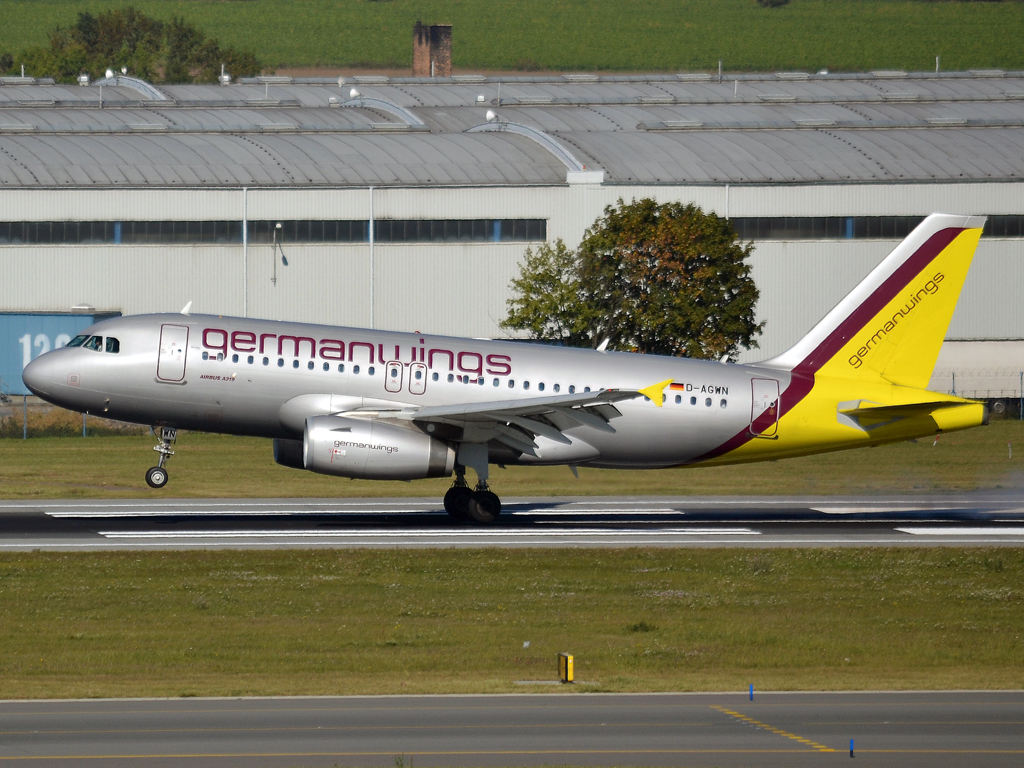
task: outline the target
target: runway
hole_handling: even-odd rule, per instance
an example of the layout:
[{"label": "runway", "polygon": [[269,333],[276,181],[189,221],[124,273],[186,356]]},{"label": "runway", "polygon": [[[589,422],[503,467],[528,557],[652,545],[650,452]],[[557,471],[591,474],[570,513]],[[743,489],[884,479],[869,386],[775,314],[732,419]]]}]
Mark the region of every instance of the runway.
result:
[{"label": "runway", "polygon": [[1007,692],[833,693],[756,693],[752,702],[746,692],[711,694],[615,694],[303,698],[45,701],[0,702],[0,762],[41,766],[97,765],[112,766],[187,765],[197,767],[362,765],[441,766],[516,765],[784,766],[791,767],[849,764],[851,738],[858,766],[1019,766],[1024,760],[1024,691]]},{"label": "runway", "polygon": [[616,497],[508,498],[497,526],[458,524],[447,516],[437,499],[412,498],[372,499],[190,499],[0,502],[0,551],[233,548],[568,547],[658,546],[663,547],[924,546],[1024,546],[1024,491],[927,496],[899,495],[884,497]]}]

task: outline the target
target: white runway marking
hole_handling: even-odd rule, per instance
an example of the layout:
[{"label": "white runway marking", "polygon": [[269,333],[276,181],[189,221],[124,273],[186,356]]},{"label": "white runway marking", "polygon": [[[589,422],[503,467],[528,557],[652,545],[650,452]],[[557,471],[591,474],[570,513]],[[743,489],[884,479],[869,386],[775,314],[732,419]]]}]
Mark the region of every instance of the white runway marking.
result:
[{"label": "white runway marking", "polygon": [[949,526],[947,527],[899,527],[894,530],[914,535],[937,536],[1020,536],[1024,537],[1024,527],[959,527]]},{"label": "white runway marking", "polygon": [[[185,539],[264,538],[481,538],[481,532],[477,530],[451,531],[402,531],[384,530],[362,531],[274,530],[239,530],[235,531],[133,531],[129,532],[111,531],[98,531],[103,537],[117,539]],[[664,529],[653,531],[635,529],[631,530],[580,529],[532,531],[495,531],[484,534],[489,538],[546,538],[568,536],[604,536],[608,537],[639,536],[687,536],[760,535],[760,532],[747,528],[689,528],[685,529]]]},{"label": "white runway marking", "polygon": [[810,507],[810,510],[826,514],[845,515],[872,513],[891,513],[926,512],[952,511],[962,509],[962,507],[952,507],[896,506],[841,506],[829,507],[821,506],[819,507]]},{"label": "white runway marking", "polygon": [[[181,510],[169,508],[160,510],[146,509],[108,511],[64,512],[44,512],[50,517],[68,519],[105,519],[159,517],[173,516],[177,517],[242,516],[248,517],[279,516],[323,515],[331,511],[340,512],[347,514],[380,514],[384,512],[391,514],[421,514],[435,511],[428,508],[392,508],[386,509],[350,508],[326,510],[305,510],[283,509],[253,510],[244,509],[218,510]],[[441,515],[444,510],[437,510]],[[438,505],[429,505],[436,508]]]}]

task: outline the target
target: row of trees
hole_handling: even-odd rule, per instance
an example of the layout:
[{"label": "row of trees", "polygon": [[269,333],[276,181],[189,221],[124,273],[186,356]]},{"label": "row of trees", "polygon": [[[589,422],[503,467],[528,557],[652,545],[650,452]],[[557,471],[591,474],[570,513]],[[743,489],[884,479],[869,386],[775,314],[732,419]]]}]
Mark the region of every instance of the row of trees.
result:
[{"label": "row of trees", "polygon": [[530,338],[579,347],[597,347],[607,339],[609,349],[706,359],[734,358],[740,348],[753,348],[763,324],[756,324],[754,312],[758,294],[746,262],[753,246],[741,244],[729,221],[694,206],[643,199],[627,204],[620,199],[616,207],[607,207],[576,249],[568,249],[562,241],[528,250],[519,277],[512,282],[514,296],[508,302],[509,315],[501,326],[526,333]]},{"label": "row of trees", "polygon": [[209,38],[199,29],[177,16],[166,22],[148,16],[129,6],[94,14],[79,13],[76,23],[69,28],[58,27],[50,33],[49,45],[30,48],[15,55],[8,53],[0,54],[0,73],[25,67],[26,73],[39,77],[52,77],[59,82],[75,82],[80,74],[87,73],[93,78],[100,78],[109,67],[119,71],[123,66],[132,75],[153,82],[176,83],[213,83],[217,81],[222,63],[233,77],[260,75],[262,65],[253,53],[223,46],[215,39]]}]

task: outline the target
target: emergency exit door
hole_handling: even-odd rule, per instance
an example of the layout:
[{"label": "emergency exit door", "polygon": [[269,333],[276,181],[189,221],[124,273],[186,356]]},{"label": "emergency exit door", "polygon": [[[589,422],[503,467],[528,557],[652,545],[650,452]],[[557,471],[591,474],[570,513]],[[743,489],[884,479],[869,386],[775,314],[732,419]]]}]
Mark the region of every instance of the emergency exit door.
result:
[{"label": "emergency exit door", "polygon": [[160,342],[157,375],[160,380],[170,382],[179,382],[184,381],[189,329],[185,326],[166,324],[161,326]]},{"label": "emergency exit door", "polygon": [[755,436],[769,438],[777,436],[780,390],[778,381],[773,379],[754,378],[751,382],[752,386],[752,406],[750,422],[750,430]]}]

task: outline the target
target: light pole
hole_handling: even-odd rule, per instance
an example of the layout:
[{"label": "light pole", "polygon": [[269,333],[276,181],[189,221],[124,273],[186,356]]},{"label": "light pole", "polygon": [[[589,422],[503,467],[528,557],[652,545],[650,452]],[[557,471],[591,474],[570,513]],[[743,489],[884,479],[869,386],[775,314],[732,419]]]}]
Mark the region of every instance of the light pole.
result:
[{"label": "light pole", "polygon": [[272,258],[273,269],[272,274],[272,284],[276,287],[277,278],[276,275],[276,267],[277,261],[276,256],[278,245],[278,234],[282,229],[282,223],[278,222],[275,226],[273,233]]}]

